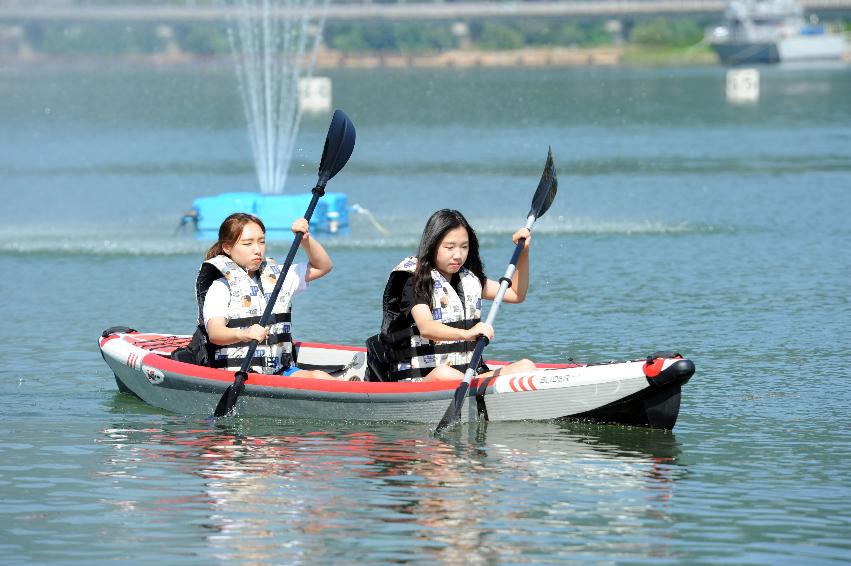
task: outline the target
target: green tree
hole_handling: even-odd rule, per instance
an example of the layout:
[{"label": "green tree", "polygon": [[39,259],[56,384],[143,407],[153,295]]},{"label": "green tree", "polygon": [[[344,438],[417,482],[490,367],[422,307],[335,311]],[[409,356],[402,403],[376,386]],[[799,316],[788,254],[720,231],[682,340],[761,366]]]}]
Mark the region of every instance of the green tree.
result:
[{"label": "green tree", "polygon": [[182,50],[196,55],[205,56],[223,55],[229,52],[230,46],[226,29],[220,25],[206,24],[178,25],[175,31],[178,44]]},{"label": "green tree", "polygon": [[612,36],[605,28],[603,24],[598,22],[588,23],[582,25],[572,22],[566,22],[561,25],[553,36],[552,43],[558,45],[587,47],[590,46],[607,45],[612,43]]},{"label": "green tree", "polygon": [[370,46],[361,30],[350,27],[343,29],[336,29],[326,34],[326,40],[329,46],[335,49],[345,52],[357,52],[369,50]]},{"label": "green tree", "polygon": [[444,50],[451,47],[454,42],[451,32],[446,25],[429,23],[424,24],[414,23],[402,23],[394,25],[394,43],[403,53],[408,52],[414,53]]},{"label": "green tree", "polygon": [[671,30],[665,19],[655,19],[655,20],[637,23],[632,29],[630,35],[630,42],[638,45],[651,46],[671,45],[673,36]]},{"label": "green tree", "polygon": [[664,19],[660,18],[651,21],[641,22],[635,25],[630,34],[630,41],[635,44],[647,46],[665,46],[682,47],[696,44],[702,40],[703,34],[702,28],[698,21],[687,19]]},{"label": "green tree", "polygon": [[147,24],[118,26],[110,24],[45,24],[39,28],[37,33],[29,35],[36,49],[48,54],[85,55],[95,56],[104,55],[148,54],[160,51],[164,46],[162,39],[157,36],[153,25]]},{"label": "green tree", "polygon": [[521,48],[524,44],[524,39],[522,34],[514,28],[505,24],[494,22],[485,22],[481,29],[478,39],[477,45],[483,49],[504,50]]}]

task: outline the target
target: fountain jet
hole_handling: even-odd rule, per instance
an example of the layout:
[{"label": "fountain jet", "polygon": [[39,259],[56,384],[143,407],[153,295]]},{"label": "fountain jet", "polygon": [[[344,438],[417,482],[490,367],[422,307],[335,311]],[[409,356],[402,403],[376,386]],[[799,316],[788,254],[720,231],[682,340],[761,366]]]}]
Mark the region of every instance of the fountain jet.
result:
[{"label": "fountain jet", "polygon": [[[228,31],[241,96],[260,190],[265,194],[280,194],[284,189],[302,114],[298,99],[299,78],[308,78],[312,75],[325,18],[328,0],[320,0],[319,5],[313,0],[234,0],[237,10]],[[313,13],[320,14],[313,22],[311,17]]]}]

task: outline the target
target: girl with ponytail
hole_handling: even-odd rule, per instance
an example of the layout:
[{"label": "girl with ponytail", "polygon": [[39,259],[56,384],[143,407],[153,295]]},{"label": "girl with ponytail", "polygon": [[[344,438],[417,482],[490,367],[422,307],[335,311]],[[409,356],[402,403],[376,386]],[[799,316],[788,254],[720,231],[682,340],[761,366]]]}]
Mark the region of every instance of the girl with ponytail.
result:
[{"label": "girl with ponytail", "polygon": [[[220,226],[217,240],[207,252],[196,282],[196,294],[199,310],[199,326],[207,336],[209,366],[236,371],[247,353],[249,341],[258,340],[258,345],[250,364],[250,371],[288,376],[335,379],[323,371],[299,369],[293,359],[291,310],[293,296],[307,289],[308,283],[322,277],[332,270],[333,264],[323,246],[310,235],[308,222],[303,218],[294,221],[291,227],[293,234],[304,233],[301,245],[307,256],[307,263],[294,263],[286,274],[281,274],[279,265],[266,255],[265,225],[258,217],[245,213],[236,213],[227,217]],[[258,324],[279,276],[286,277],[274,307],[268,328]]]}]

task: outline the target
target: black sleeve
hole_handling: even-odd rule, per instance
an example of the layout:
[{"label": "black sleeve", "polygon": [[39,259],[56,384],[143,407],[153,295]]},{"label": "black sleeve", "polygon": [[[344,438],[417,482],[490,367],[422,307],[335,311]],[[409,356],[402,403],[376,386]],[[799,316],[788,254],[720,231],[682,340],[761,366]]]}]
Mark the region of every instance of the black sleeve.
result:
[{"label": "black sleeve", "polygon": [[417,297],[415,293],[414,280],[413,274],[410,274],[403,286],[399,303],[400,310],[404,315],[409,315],[412,308],[418,304],[424,304],[430,307],[431,301],[431,297]]},{"label": "black sleeve", "polygon": [[410,314],[411,309],[418,303],[415,302],[414,293],[413,276],[411,275],[406,280],[403,287],[399,304],[401,313],[405,316],[411,315]]}]

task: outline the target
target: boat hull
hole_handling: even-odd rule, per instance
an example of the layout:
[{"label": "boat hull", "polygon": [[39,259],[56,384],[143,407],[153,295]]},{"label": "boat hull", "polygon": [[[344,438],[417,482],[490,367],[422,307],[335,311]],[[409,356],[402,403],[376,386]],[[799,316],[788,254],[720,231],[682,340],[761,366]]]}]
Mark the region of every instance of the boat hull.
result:
[{"label": "boat hull", "polygon": [[825,35],[816,36],[791,36],[775,41],[765,42],[733,41],[713,43],[712,47],[716,52],[723,63],[732,65],[789,63],[811,61],[840,61],[844,56],[846,48],[844,38],[837,35]]},{"label": "boat hull", "polygon": [[[680,357],[656,357],[651,360],[636,360],[595,364],[549,364],[532,373],[501,375],[490,381],[479,400],[475,397],[481,384],[474,379],[461,421],[474,421],[483,417],[479,409],[484,407],[490,421],[547,420],[573,418],[669,429],[675,425],[679,412],[681,388],[694,373],[694,363]],[[435,382],[405,383],[321,380],[250,374],[236,407],[240,417],[260,416],[327,420],[439,422],[458,387],[456,382]],[[179,362],[168,358],[168,352],[187,343],[190,337],[129,332],[113,332],[101,337],[99,343],[103,357],[113,372],[120,390],[135,395],[150,405],[179,414],[210,415],[227,387],[233,382],[233,373]],[[364,368],[355,363],[364,359],[364,348],[317,344],[299,343],[299,364],[348,365],[345,377],[362,377]],[[488,361],[490,367],[500,367],[504,362]]]}]

